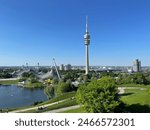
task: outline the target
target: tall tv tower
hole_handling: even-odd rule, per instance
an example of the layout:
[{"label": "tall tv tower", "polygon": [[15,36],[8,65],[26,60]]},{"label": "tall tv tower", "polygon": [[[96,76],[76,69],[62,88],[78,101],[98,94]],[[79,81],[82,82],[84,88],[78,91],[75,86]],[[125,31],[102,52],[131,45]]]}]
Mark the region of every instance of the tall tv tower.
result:
[{"label": "tall tv tower", "polygon": [[87,75],[89,72],[89,57],[88,46],[90,43],[90,36],[88,30],[88,16],[86,16],[86,31],[84,35],[84,42],[86,49],[86,61],[85,74]]}]

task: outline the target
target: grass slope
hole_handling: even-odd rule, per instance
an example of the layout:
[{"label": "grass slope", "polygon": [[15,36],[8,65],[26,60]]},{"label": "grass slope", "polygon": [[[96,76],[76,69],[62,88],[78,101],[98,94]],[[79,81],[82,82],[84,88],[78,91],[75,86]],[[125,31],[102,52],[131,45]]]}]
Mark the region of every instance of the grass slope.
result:
[{"label": "grass slope", "polygon": [[20,80],[8,80],[4,81],[0,81],[0,85],[18,85],[18,81]]},{"label": "grass slope", "polygon": [[43,112],[57,109],[71,106],[77,105],[76,100],[74,99],[69,99],[65,101],[54,105],[48,107],[42,110],[31,110],[25,112],[27,113],[39,113]]},{"label": "grass slope", "polygon": [[148,90],[133,89],[126,89],[125,92],[124,96],[121,97],[122,101],[123,101],[129,105],[133,104],[137,104],[146,105],[144,104],[150,105],[150,96],[147,91]]},{"label": "grass slope", "polygon": [[150,93],[149,95],[147,90],[135,89],[126,89],[125,92],[126,93],[122,95],[121,98],[122,101],[127,104],[125,110],[126,112],[137,113],[150,113]]}]

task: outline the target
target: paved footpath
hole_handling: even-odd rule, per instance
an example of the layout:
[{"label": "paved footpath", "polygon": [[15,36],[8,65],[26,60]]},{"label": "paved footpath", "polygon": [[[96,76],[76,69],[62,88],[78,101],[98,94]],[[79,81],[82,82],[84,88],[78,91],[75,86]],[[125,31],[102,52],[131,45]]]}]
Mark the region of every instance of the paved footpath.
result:
[{"label": "paved footpath", "polygon": [[46,113],[61,113],[62,112],[63,114],[64,111],[71,110],[73,109],[80,108],[80,105],[77,105],[73,106],[62,108],[49,111],[43,112]]},{"label": "paved footpath", "polygon": [[0,81],[7,81],[14,80],[18,80],[20,78],[16,77],[18,78],[12,78],[0,79]]},{"label": "paved footpath", "polygon": [[37,110],[38,108],[39,107],[47,107],[60,103],[65,101],[69,99],[64,99],[66,100],[63,100],[56,102],[48,104],[43,105],[29,108],[17,110],[11,111],[8,113],[18,113],[25,112],[31,110]]},{"label": "paved footpath", "polygon": [[125,93],[125,89],[135,89],[146,90],[146,88],[136,87],[118,87],[119,93],[120,94],[124,94]]}]

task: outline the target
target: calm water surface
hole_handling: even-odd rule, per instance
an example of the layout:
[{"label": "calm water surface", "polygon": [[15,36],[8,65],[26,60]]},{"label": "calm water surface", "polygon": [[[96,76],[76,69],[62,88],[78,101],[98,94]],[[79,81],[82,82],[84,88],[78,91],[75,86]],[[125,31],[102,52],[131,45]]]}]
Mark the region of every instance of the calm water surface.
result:
[{"label": "calm water surface", "polygon": [[47,98],[45,94],[44,93],[43,89],[29,89],[21,87],[13,86],[6,86],[0,85],[0,109],[7,108],[14,108],[24,106],[29,106],[33,104],[34,102],[39,101],[43,101],[47,100]]}]

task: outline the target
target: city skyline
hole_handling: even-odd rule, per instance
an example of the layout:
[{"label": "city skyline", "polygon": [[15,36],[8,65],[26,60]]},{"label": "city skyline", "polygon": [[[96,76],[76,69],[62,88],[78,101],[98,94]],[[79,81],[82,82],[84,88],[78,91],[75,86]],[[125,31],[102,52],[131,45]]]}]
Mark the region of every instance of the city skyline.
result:
[{"label": "city skyline", "polygon": [[90,61],[89,62],[90,66],[96,65],[103,66],[131,66],[134,59],[140,59],[142,62],[142,66],[150,66],[149,54],[150,46],[150,36],[149,38],[150,30],[150,2],[147,0],[121,0],[123,1],[115,0],[77,0],[49,0],[21,0],[23,1],[15,0],[14,1],[8,0],[1,0],[0,3],[0,66],[19,66],[27,64],[32,65],[37,65],[38,62],[41,65],[53,65],[52,59],[55,58],[58,65],[62,64],[81,65],[85,65],[85,49],[83,36],[85,32],[85,17],[87,14],[89,18],[88,22],[90,30],[91,39],[91,43],[89,47],[89,57]]}]

